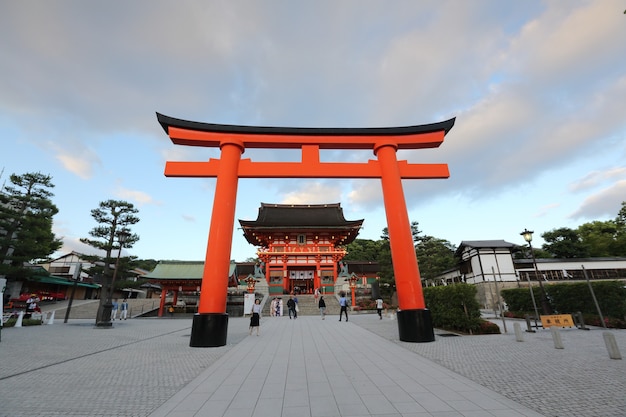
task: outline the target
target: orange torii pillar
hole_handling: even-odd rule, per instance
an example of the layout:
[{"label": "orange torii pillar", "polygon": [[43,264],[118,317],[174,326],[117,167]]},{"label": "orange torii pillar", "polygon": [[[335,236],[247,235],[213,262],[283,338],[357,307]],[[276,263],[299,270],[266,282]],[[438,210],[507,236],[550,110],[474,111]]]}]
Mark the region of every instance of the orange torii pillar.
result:
[{"label": "orange torii pillar", "polygon": [[[430,342],[435,340],[430,313],[425,304],[401,179],[429,179],[449,177],[447,164],[411,164],[395,159],[398,149],[417,149],[438,147],[443,141],[445,134],[453,127],[455,119],[433,124],[390,128],[295,128],[240,126],[202,123],[173,118],[157,113],[158,121],[175,144],[191,146],[216,147],[221,148],[221,158],[202,162],[167,162],[165,172],[167,177],[216,177],[217,181],[198,311],[193,320],[190,347],[213,347],[226,345],[228,321],[226,301],[238,178],[354,178],[381,179],[399,306],[397,314],[400,340],[410,342]],[[254,162],[240,157],[247,148],[302,149],[302,162]],[[319,149],[371,149],[377,157],[377,161],[370,160],[365,163],[320,162]]]}]

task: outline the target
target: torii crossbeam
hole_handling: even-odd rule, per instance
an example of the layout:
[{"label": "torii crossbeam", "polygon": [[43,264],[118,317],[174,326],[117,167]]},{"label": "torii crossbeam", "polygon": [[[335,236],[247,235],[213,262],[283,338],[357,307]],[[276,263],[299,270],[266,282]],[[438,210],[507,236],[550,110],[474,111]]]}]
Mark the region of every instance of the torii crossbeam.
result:
[{"label": "torii crossbeam", "polygon": [[[401,179],[441,179],[450,177],[447,164],[413,164],[397,160],[396,153],[399,149],[437,148],[443,141],[445,134],[454,126],[455,118],[432,124],[384,128],[300,128],[243,126],[203,123],[176,119],[157,113],[157,119],[174,144],[182,145],[221,148],[221,157],[204,162],[166,162],[165,175],[169,177],[217,177],[198,312],[193,319],[190,347],[216,347],[226,345],[228,321],[226,310],[226,299],[237,190],[238,178],[377,178],[381,180],[399,307],[397,316],[400,340],[410,342],[434,342],[434,334],[430,312],[425,307],[420,277]],[[302,149],[302,162],[255,162],[240,157],[247,148]],[[363,163],[341,162],[320,162],[319,149],[372,150],[377,159]]]}]

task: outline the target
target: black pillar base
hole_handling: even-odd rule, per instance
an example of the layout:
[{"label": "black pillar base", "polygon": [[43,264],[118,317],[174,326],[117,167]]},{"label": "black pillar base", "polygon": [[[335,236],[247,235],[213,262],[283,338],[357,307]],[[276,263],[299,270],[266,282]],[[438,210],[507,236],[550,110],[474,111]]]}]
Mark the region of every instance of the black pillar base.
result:
[{"label": "black pillar base", "polygon": [[433,342],[435,339],[432,323],[431,312],[427,309],[418,309],[414,310],[402,310],[397,312],[397,319],[399,331],[399,337],[401,341],[408,342],[416,342],[420,343],[425,342]]},{"label": "black pillar base", "polygon": [[228,324],[228,314],[224,313],[199,313],[194,315],[193,319],[190,343],[190,347],[218,347],[226,345]]}]

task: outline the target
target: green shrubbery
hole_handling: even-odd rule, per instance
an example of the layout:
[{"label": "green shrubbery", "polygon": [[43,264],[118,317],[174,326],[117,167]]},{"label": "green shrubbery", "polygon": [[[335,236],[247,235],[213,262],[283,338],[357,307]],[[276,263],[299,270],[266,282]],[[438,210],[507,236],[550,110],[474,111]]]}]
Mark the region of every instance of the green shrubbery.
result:
[{"label": "green shrubbery", "polygon": [[[570,284],[563,284],[543,285],[550,305],[556,314],[572,314],[581,311],[586,324],[593,325],[601,325],[596,307],[587,283],[574,283]],[[623,283],[618,281],[600,281],[591,283],[597,300],[608,327],[626,328],[626,290]],[[535,314],[529,288],[502,289],[501,294],[507,304],[510,315],[520,317],[526,314]],[[539,287],[533,287],[537,307],[541,305],[541,293]]]},{"label": "green shrubbery", "polygon": [[[22,326],[28,326],[41,325],[42,321],[39,319],[23,319],[22,322]],[[3,327],[14,327],[17,321],[17,318],[9,318],[3,325]]]},{"label": "green shrubbery", "polygon": [[473,334],[500,334],[499,326],[481,319],[480,307],[476,299],[476,287],[471,285],[463,284],[455,284],[446,286],[430,287],[424,288],[424,295],[427,307],[430,309],[433,321],[433,326],[439,328]]}]

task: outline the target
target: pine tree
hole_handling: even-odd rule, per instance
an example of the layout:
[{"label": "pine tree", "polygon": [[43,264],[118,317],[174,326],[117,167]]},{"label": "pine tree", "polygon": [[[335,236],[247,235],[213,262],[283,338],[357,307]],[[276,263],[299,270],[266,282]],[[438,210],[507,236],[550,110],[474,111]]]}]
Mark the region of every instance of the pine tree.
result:
[{"label": "pine tree", "polygon": [[62,241],[52,233],[53,216],[59,212],[51,200],[53,193],[48,190],[54,187],[51,176],[38,173],[27,173],[22,175],[10,175],[10,181],[11,185],[4,188],[0,193],[0,276],[5,275],[10,279],[27,276],[28,270],[23,267],[23,263],[46,258],[62,246]]},{"label": "pine tree", "polygon": [[140,219],[136,215],[139,211],[129,202],[117,200],[108,200],[100,203],[98,208],[91,210],[91,215],[98,224],[88,233],[92,238],[81,238],[80,241],[102,251],[106,254],[103,260],[105,267],[102,279],[102,290],[100,298],[100,304],[96,319],[96,325],[110,325],[110,317],[112,297],[114,285],[113,279],[116,262],[112,255],[115,249],[116,259],[121,252],[121,248],[131,248],[139,240],[139,236],[130,232],[129,226],[137,223]]}]

